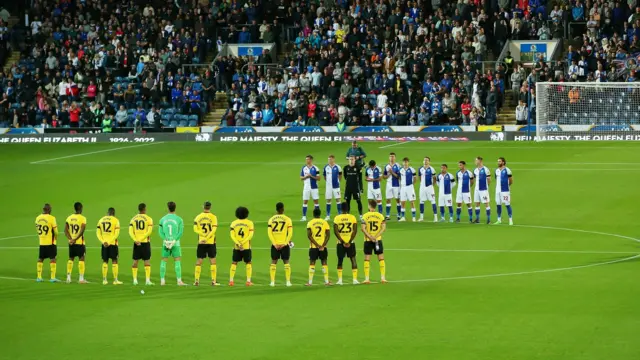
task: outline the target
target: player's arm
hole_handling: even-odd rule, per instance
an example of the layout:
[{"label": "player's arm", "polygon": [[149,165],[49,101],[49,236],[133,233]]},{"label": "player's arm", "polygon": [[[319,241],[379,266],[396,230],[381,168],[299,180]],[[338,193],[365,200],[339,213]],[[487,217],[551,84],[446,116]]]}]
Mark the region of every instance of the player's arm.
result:
[{"label": "player's arm", "polygon": [[391,168],[390,171],[391,176],[392,176],[398,179],[400,178],[400,176],[398,172],[393,171],[393,168]]},{"label": "player's arm", "polygon": [[434,184],[438,183],[437,178],[435,175],[433,176],[432,177],[432,184]]},{"label": "player's arm", "polygon": [[305,175],[304,172],[304,168],[302,171],[301,169],[300,175],[300,179],[303,180],[304,180],[310,177],[310,174]]},{"label": "player's arm", "polygon": [[350,243],[351,241],[352,243],[356,236],[358,231],[357,222],[353,222],[355,223],[352,223],[352,227],[353,231],[352,230],[351,238]]},{"label": "player's arm", "polygon": [[273,228],[278,225],[276,224],[278,223],[270,221],[268,225],[268,235],[270,242],[271,240],[272,245],[276,246],[276,243],[275,238],[273,232]]},{"label": "player's arm", "polygon": [[58,239],[58,233],[57,224],[55,218],[54,218],[52,222],[51,227],[53,235],[53,238],[56,242]]},{"label": "player's arm", "polygon": [[161,221],[159,224],[158,233],[161,239],[161,240],[166,241],[167,239],[162,223]]},{"label": "player's arm", "polygon": [[325,239],[322,245],[320,246],[323,248],[325,248],[328,243],[330,239],[331,233],[329,228],[326,228],[325,231]]},{"label": "player's arm", "polygon": [[119,236],[120,232],[120,225],[119,220],[116,220],[113,225],[115,226],[114,233],[114,239],[117,240]]},{"label": "player's arm", "polygon": [[345,241],[342,240],[339,230],[339,225],[334,223],[333,227],[335,236],[337,237],[338,241],[339,241],[343,244],[345,244]]},{"label": "player's arm", "polygon": [[178,233],[175,238],[176,239],[180,240],[184,232],[184,223],[182,218],[180,217],[177,218],[179,219],[178,226]]},{"label": "player's arm", "polygon": [[209,234],[207,236],[207,240],[215,239],[216,237],[218,225],[217,221],[217,217],[214,217],[214,218],[211,225],[211,230]]},{"label": "player's arm", "polygon": [[234,227],[230,227],[230,237],[232,241],[233,241],[235,245],[241,248],[241,242],[239,238],[236,235]]},{"label": "player's arm", "polygon": [[70,243],[71,244],[73,240],[69,230],[70,229],[69,224],[68,222],[65,222],[65,227],[64,232],[66,237],[69,239]]},{"label": "player's arm", "polygon": [[511,171],[509,169],[507,172],[508,179],[508,183],[510,187],[513,183],[513,180]]},{"label": "player's arm", "polygon": [[146,232],[145,230],[144,238],[149,238],[153,231],[153,223],[151,219],[149,219],[149,220],[146,224]]},{"label": "player's arm", "polygon": [[129,235],[132,240],[137,243],[138,241],[135,235],[134,226],[133,222],[130,222],[129,227]]},{"label": "player's arm", "polygon": [[83,223],[80,227],[79,233],[78,234],[72,241],[75,243],[78,239],[82,238],[85,232],[86,227],[86,223]]},{"label": "player's arm", "polygon": [[101,224],[100,222],[97,224],[96,235],[101,244],[104,244],[103,235]]},{"label": "player's arm", "polygon": [[366,223],[362,223],[361,228],[366,238],[367,238],[372,241],[375,241],[375,238],[368,232]]},{"label": "player's arm", "polygon": [[291,220],[288,218],[287,218],[285,226],[287,229],[287,233],[286,242],[289,243],[290,243],[293,235],[293,228]]},{"label": "player's arm", "polygon": [[251,221],[249,229],[249,234],[247,236],[246,240],[247,242],[251,241],[253,237],[255,232],[254,225]]},{"label": "player's arm", "polygon": [[322,246],[318,244],[313,237],[313,232],[311,228],[307,228],[307,236],[311,243],[318,248]]},{"label": "player's arm", "polygon": [[472,172],[470,172],[470,186],[473,186],[475,182],[475,174]]},{"label": "player's arm", "polygon": [[367,156],[365,151],[364,151],[362,147],[358,147],[358,151],[359,150],[361,154],[359,158],[362,159],[366,158],[366,156]]}]

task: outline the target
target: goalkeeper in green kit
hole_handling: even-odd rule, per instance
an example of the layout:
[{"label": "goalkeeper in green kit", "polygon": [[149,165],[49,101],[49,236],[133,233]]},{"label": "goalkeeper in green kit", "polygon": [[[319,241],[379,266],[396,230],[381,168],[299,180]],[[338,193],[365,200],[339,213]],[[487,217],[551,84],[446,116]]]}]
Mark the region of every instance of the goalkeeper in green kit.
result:
[{"label": "goalkeeper in green kit", "polygon": [[175,202],[170,202],[167,204],[169,213],[162,218],[159,223],[159,235],[163,241],[162,254],[160,269],[161,286],[165,285],[165,279],[168,257],[173,257],[174,261],[177,283],[180,287],[187,285],[182,281],[181,274],[181,264],[180,260],[181,254],[181,246],[180,242],[184,228],[183,220],[175,214],[176,208]]}]

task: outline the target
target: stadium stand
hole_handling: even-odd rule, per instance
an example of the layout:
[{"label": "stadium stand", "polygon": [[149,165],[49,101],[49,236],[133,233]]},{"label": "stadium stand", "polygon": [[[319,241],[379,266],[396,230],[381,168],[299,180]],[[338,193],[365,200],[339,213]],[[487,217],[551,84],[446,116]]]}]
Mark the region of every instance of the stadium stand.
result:
[{"label": "stadium stand", "polygon": [[[0,10],[0,61],[7,61],[0,79],[0,126],[100,126],[106,118],[117,126],[192,126],[206,124],[270,126],[275,125],[359,125],[495,124],[522,120],[523,111],[535,113],[535,95],[532,90],[536,81],[636,81],[636,73],[626,65],[626,59],[640,51],[640,7],[631,12],[636,2],[550,2],[539,0],[383,1],[362,1],[330,0],[300,3],[285,1],[132,1],[112,2],[57,0],[35,0],[29,9],[17,9],[16,19],[28,14],[29,26],[17,21],[9,25],[10,13]],[[570,33],[564,60],[519,65],[509,56],[498,59],[506,40],[565,38]],[[253,56],[214,56],[222,43],[244,44],[257,42],[276,43],[275,51]],[[517,107],[521,99],[527,110]]]}]

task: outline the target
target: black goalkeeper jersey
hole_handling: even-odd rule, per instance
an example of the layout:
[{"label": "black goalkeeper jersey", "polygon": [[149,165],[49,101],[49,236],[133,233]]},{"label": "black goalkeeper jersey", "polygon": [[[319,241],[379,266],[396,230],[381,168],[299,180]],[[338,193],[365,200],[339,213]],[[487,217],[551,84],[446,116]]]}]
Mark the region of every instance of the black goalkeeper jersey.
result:
[{"label": "black goalkeeper jersey", "polygon": [[362,168],[358,166],[354,166],[346,165],[343,170],[344,177],[346,181],[345,190],[347,191],[358,192],[362,189],[361,180],[361,174]]}]

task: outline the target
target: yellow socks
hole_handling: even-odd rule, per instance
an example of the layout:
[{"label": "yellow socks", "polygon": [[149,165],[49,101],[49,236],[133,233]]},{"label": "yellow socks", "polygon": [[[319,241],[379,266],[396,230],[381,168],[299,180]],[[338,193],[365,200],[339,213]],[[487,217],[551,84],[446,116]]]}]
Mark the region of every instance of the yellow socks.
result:
[{"label": "yellow socks", "polygon": [[370,272],[370,261],[366,261],[365,259],[364,264],[364,269],[365,281],[367,281],[369,280]]},{"label": "yellow socks", "polygon": [[271,264],[270,267],[270,271],[269,269],[271,283],[273,283],[275,282],[276,270],[276,264]]},{"label": "yellow socks", "polygon": [[252,274],[252,265],[253,264],[250,263],[246,264],[246,274],[247,282],[251,282]]},{"label": "yellow socks", "polygon": [[[236,264],[232,264],[230,268],[230,282],[232,282],[234,281],[234,277],[236,272],[237,266]],[[247,266],[249,266],[248,264]]]},{"label": "yellow socks", "polygon": [[57,265],[54,261],[54,263],[50,263],[51,278],[52,280],[56,278],[56,269]]},{"label": "yellow socks", "polygon": [[102,266],[102,272],[103,280],[105,280],[107,279],[108,269],[108,263],[103,263]]},{"label": "yellow socks", "polygon": [[210,267],[210,272],[211,278],[213,283],[215,283],[217,278],[217,265],[215,264],[211,264]]},{"label": "yellow socks", "polygon": [[322,270],[324,277],[325,284],[329,282],[329,278],[328,267],[327,265],[322,265]]},{"label": "yellow socks", "polygon": [[343,273],[343,269],[337,269],[337,271],[338,281],[342,281]]},{"label": "yellow socks", "polygon": [[379,263],[380,268],[381,280],[385,280],[386,278],[386,269],[385,262],[384,260],[380,260]]},{"label": "yellow socks", "polygon": [[200,278],[201,272],[201,267],[200,265],[196,265],[194,275],[196,283],[197,281],[198,283]]},{"label": "yellow socks", "polygon": [[146,265],[144,266],[145,270],[145,274],[146,280],[148,282],[150,282],[150,279],[151,269],[150,265]]},{"label": "yellow socks", "polygon": [[42,279],[43,263],[41,262],[37,262],[37,279]]},{"label": "yellow socks", "polygon": [[284,267],[285,272],[285,276],[287,283],[290,282],[291,278],[291,268],[290,264],[285,264]]},{"label": "yellow socks", "polygon": [[80,280],[84,280],[85,269],[85,261],[80,260],[78,264],[79,274]]},{"label": "yellow socks", "polygon": [[352,272],[353,280],[356,281],[358,276],[358,269],[356,268],[357,269],[352,269]]},{"label": "yellow socks", "polygon": [[136,267],[132,267],[132,275],[134,282],[137,282],[138,268]]},{"label": "yellow socks", "polygon": [[74,264],[73,260],[68,260],[67,265],[67,277],[70,277],[72,273],[73,265]]},{"label": "yellow socks", "polygon": [[309,268],[309,278],[308,283],[311,284],[312,284],[313,279],[315,272],[315,265],[310,265]]},{"label": "yellow socks", "polygon": [[114,281],[118,279],[118,276],[119,268],[118,264],[112,264],[112,271],[114,279]]}]

